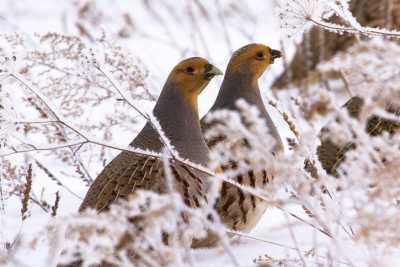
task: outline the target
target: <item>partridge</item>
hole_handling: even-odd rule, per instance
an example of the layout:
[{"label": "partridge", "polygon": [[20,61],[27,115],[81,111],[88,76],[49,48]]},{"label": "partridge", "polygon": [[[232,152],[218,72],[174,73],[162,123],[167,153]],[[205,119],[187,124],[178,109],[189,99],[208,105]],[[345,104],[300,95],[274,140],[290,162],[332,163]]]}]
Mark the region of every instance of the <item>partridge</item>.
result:
[{"label": "partridge", "polygon": [[[164,133],[180,156],[198,164],[206,166],[209,159],[207,146],[201,132],[198,112],[197,97],[207,85],[214,76],[223,74],[220,70],[201,57],[194,57],[182,61],[173,69],[169,76],[153,111],[154,116],[158,119]],[[160,193],[165,193],[166,187],[160,159],[152,157],[139,155],[129,152],[122,152],[106,166],[91,186],[80,207],[80,212],[88,207],[95,208],[100,211],[106,208],[118,198],[126,197],[135,190],[139,189],[150,190]],[[204,189],[206,175],[202,173],[179,164],[175,164],[171,166],[175,176],[177,189],[181,194],[186,204],[191,207],[200,207],[201,198],[205,198]],[[157,131],[153,128],[152,123],[148,122],[131,143],[132,147],[158,152],[162,151],[164,146]]]},{"label": "partridge", "polygon": [[[348,140],[342,144],[335,143],[331,137],[332,133],[329,132],[329,123],[326,127],[322,127],[320,135],[321,144],[317,149],[318,158],[325,171],[332,176],[339,177],[338,168],[345,159],[348,151],[355,149],[355,144],[353,140]],[[387,133],[391,135],[399,132],[400,124],[394,120],[383,118],[373,113],[368,119],[365,126],[365,129],[368,134],[372,136],[378,136]],[[346,108],[350,117],[359,120],[359,116],[364,104],[364,98],[357,96],[353,96],[344,104],[343,108]],[[399,107],[388,105],[387,111],[395,115],[399,113]]]},{"label": "partridge", "polygon": [[[219,69],[212,65],[205,59],[198,57],[194,57],[182,61],[171,71],[153,111],[153,115],[157,118],[164,133],[181,158],[187,159],[194,163],[207,166],[209,158],[209,151],[202,134],[199,120],[197,98],[213,77],[222,73]],[[87,208],[95,208],[100,212],[109,208],[110,204],[118,199],[127,198],[129,194],[139,189],[146,190],[151,190],[161,194],[166,192],[167,188],[161,159],[154,157],[140,155],[132,152],[124,151],[111,161],[98,176],[90,187],[79,209],[80,212]],[[171,167],[175,180],[175,189],[180,193],[185,204],[190,207],[200,207],[202,202],[206,200],[206,181],[209,177],[204,173],[178,162],[172,162]],[[157,131],[150,122],[148,122],[130,145],[135,148],[157,152],[162,152],[164,145]],[[68,267],[81,266],[81,262],[73,262]],[[106,262],[100,266],[108,266]]]},{"label": "partridge", "polygon": [[[239,112],[238,107],[236,105],[237,100],[243,99],[251,105],[256,106],[277,143],[277,147],[282,147],[282,141],[262,100],[258,84],[258,80],[265,71],[269,65],[273,63],[275,59],[281,57],[280,51],[272,49],[262,44],[250,44],[241,48],[234,53],[229,62],[223,82],[216,100],[209,112],[213,112],[222,109],[226,109]],[[254,227],[264,213],[267,207],[267,203],[261,199],[253,195],[244,192],[239,188],[228,183],[224,182],[221,188],[220,196],[216,204],[216,209],[221,218],[222,222],[228,227],[235,230],[248,231]],[[249,171],[248,173],[237,176],[234,180],[243,185],[260,188],[266,185],[271,176],[266,170],[259,172]],[[207,115],[201,121],[203,132],[207,131],[212,126],[206,122]],[[222,136],[219,140],[206,140],[211,149],[216,143],[224,140]],[[222,166],[223,170],[234,168],[236,164],[234,162],[227,166]]]}]

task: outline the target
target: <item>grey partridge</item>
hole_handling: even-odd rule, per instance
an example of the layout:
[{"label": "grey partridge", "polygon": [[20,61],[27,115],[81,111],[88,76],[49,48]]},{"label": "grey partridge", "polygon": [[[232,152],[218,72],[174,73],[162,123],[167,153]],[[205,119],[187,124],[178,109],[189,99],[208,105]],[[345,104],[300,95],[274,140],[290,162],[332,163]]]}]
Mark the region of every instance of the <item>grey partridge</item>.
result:
[{"label": "grey partridge", "polygon": [[[154,116],[158,119],[164,133],[180,156],[198,164],[206,166],[209,159],[207,146],[201,132],[198,112],[197,97],[215,75],[219,75],[223,73],[203,58],[195,57],[180,62],[172,71],[169,76],[153,111]],[[100,211],[106,208],[114,201],[119,198],[126,197],[135,190],[139,189],[150,190],[160,193],[165,193],[166,189],[161,160],[153,157],[139,155],[129,152],[122,152],[108,164],[92,184],[80,207],[80,212],[88,207],[95,208]],[[194,169],[189,168],[181,164],[176,163],[171,166],[176,179],[176,188],[181,194],[186,204],[191,207],[198,207],[205,196],[204,187],[206,175]],[[156,152],[161,152],[164,146],[157,132],[149,121],[130,145],[133,147]]]},{"label": "grey partridge", "polygon": [[[273,63],[275,59],[281,57],[280,51],[274,50],[262,44],[249,44],[236,51],[231,58],[227,68],[223,82],[216,100],[209,112],[213,112],[222,109],[226,109],[239,112],[236,102],[240,99],[244,99],[248,104],[256,106],[277,143],[277,148],[282,147],[282,141],[263,102],[258,84],[258,80],[265,71],[269,65]],[[251,194],[244,192],[239,188],[224,181],[221,188],[220,196],[216,204],[217,211],[225,225],[234,230],[247,231],[251,230],[257,223],[267,208],[267,203],[261,199]],[[271,174],[264,170],[260,172],[250,171],[237,177],[233,179],[240,184],[257,188],[263,188],[271,178]],[[206,140],[211,149],[216,143],[224,140],[225,136],[221,136],[218,139]],[[207,114],[201,121],[203,132],[207,131],[212,125],[206,122]],[[235,169],[237,164],[232,162],[226,166],[221,166],[222,170]]]},{"label": "grey partridge", "polygon": [[[182,61],[173,68],[163,88],[160,96],[154,108],[153,113],[158,120],[163,132],[181,158],[187,159],[194,163],[207,166],[209,158],[209,151],[202,134],[199,120],[197,98],[213,77],[222,73],[219,69],[212,65],[205,59],[198,57],[194,57]],[[95,208],[100,212],[107,209],[117,199],[126,198],[133,192],[138,189],[154,191],[158,193],[165,193],[167,189],[166,180],[164,174],[162,160],[155,157],[124,151],[111,161],[98,176],[90,187],[79,209],[80,212],[87,208]],[[185,204],[190,207],[199,207],[206,199],[206,191],[208,175],[177,161],[172,161],[171,168],[175,179],[174,187],[180,194]],[[135,148],[157,152],[163,152],[164,144],[160,138],[159,134],[150,122],[148,122],[130,145]],[[67,265],[57,265],[61,267],[74,267],[81,266],[82,262],[78,261]],[[114,266],[104,262],[100,266]]]}]

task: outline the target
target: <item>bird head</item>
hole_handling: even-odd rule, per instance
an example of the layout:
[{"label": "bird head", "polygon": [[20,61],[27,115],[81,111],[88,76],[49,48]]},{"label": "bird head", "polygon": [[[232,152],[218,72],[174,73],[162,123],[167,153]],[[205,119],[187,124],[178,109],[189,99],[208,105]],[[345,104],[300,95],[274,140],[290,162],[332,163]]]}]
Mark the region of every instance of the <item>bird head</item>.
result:
[{"label": "bird head", "polygon": [[249,77],[252,81],[256,81],[265,71],[267,67],[271,64],[273,64],[275,59],[280,58],[282,55],[280,51],[272,49],[270,47],[260,44],[253,43],[245,46],[236,51],[231,58],[227,68],[227,74],[233,74],[245,75]]},{"label": "bird head", "polygon": [[206,59],[199,57],[193,57],[184,60],[177,64],[172,71],[168,80],[172,81],[181,92],[185,98],[189,100],[192,105],[197,105],[197,97],[213,78],[218,75],[223,75],[222,71],[213,65],[209,63]]}]

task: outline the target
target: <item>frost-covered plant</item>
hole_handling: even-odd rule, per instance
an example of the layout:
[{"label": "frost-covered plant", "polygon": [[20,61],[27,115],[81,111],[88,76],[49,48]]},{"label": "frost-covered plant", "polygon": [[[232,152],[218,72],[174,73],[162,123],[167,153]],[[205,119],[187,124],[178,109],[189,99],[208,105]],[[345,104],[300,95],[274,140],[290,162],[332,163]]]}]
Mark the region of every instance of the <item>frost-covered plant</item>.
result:
[{"label": "frost-covered plant", "polygon": [[304,30],[308,25],[306,24],[311,24],[310,19],[312,18],[327,17],[326,13],[328,10],[327,6],[322,1],[316,0],[280,0],[279,3],[278,13],[281,20],[281,26],[286,32],[289,36],[293,36],[304,31]]},{"label": "frost-covered plant", "polygon": [[[164,158],[164,169],[167,182],[167,193],[163,195],[147,191],[138,190],[126,200],[120,200],[101,213],[92,209],[88,209],[78,214],[58,218],[49,223],[43,232],[47,238],[46,242],[50,243],[47,262],[54,263],[57,258],[57,251],[62,250],[60,264],[66,264],[79,262],[83,266],[91,266],[95,264],[106,263],[118,266],[184,266],[193,263],[190,247],[194,238],[199,240],[205,238],[211,232],[226,247],[225,229],[221,224],[217,216],[211,207],[213,203],[194,209],[187,207],[179,194],[173,191],[173,174],[169,167],[169,160]],[[39,235],[32,240],[23,245],[43,243]]]},{"label": "frost-covered plant", "polygon": [[[350,10],[349,0],[278,0],[279,5],[278,12],[281,22],[281,26],[283,30],[285,30],[289,37],[296,35],[296,34],[304,31],[308,25],[316,26],[335,33],[342,34],[346,33],[363,35],[371,37],[376,36],[384,36],[394,38],[400,38],[400,33],[399,31],[367,27],[360,25]],[[332,23],[328,19],[333,16],[338,16],[343,22],[342,24]]]},{"label": "frost-covered plant", "polygon": [[[371,266],[384,266],[384,256],[388,255],[399,246],[398,214],[399,174],[399,105],[398,45],[379,40],[372,42],[362,42],[319,66],[318,71],[325,78],[312,84],[305,90],[296,88],[277,94],[280,103],[268,102],[277,109],[287,110],[289,114],[281,112],[283,118],[289,122],[295,138],[289,140],[290,153],[272,153],[274,141],[254,108],[239,102],[241,114],[224,111],[215,114],[212,119],[223,123],[212,129],[209,137],[225,136],[226,142],[217,144],[212,152],[213,168],[235,161],[240,163],[236,172],[223,171],[217,175],[215,180],[228,182],[248,193],[262,198],[283,211],[288,222],[278,227],[292,234],[290,249],[297,254],[282,258],[266,256],[256,263],[281,266],[308,266],[310,251],[322,266],[344,265],[357,266],[365,263]],[[13,195],[24,195],[28,162],[33,162],[33,176],[39,169],[48,177],[65,188],[54,161],[54,157],[65,164],[62,173],[70,178],[78,177],[90,183],[94,173],[111,157],[106,147],[125,152],[126,148],[106,143],[114,138],[112,129],[124,128],[132,131],[136,130],[136,118],[130,100],[153,100],[156,93],[151,91],[147,83],[147,71],[139,60],[103,37],[97,38],[106,22],[113,24],[111,36],[121,41],[133,36],[151,39],[175,49],[181,55],[195,51],[210,52],[201,25],[205,24],[207,31],[223,29],[225,41],[229,48],[231,26],[243,36],[251,35],[250,25],[257,25],[252,12],[237,1],[229,1],[222,7],[219,1],[188,1],[178,7],[172,2],[159,2],[143,1],[141,6],[162,26],[163,34],[143,31],[133,16],[124,10],[105,9],[98,0],[73,2],[76,13],[72,23],[82,39],[53,33],[37,36],[37,47],[33,48],[25,44],[20,36],[3,36],[7,45],[0,45],[1,77],[0,130],[13,131],[1,144],[1,150],[12,154],[43,149],[45,144],[54,144],[59,150],[50,149],[34,156],[22,156],[13,161],[8,158],[1,157],[0,202]],[[202,235],[210,228],[221,234],[225,232],[218,222],[205,220],[212,204],[196,211],[185,208],[185,216],[181,216],[182,207],[177,208],[175,199],[146,192],[138,192],[131,201],[119,203],[110,210],[99,215],[92,211],[56,219],[42,236],[56,235],[51,246],[64,239],[65,229],[69,234],[64,242],[63,260],[82,259],[88,264],[105,260],[124,265],[130,264],[129,251],[134,250],[130,255],[144,264],[189,264],[191,259],[188,240],[194,235]],[[363,27],[355,20],[349,10],[349,1],[307,0],[282,1],[281,15],[284,27],[292,34],[303,31],[308,24],[336,32],[372,36],[398,36],[397,32]],[[349,148],[335,167],[336,173],[329,173],[320,166],[317,153],[321,138]],[[251,169],[260,170],[268,169],[275,176],[265,188],[256,189],[238,185],[231,177]],[[26,256],[25,251],[35,251],[39,238],[20,251],[21,239],[17,238],[13,244],[6,244],[7,250],[0,250],[0,263],[19,264],[18,256]],[[317,236],[312,248],[303,249],[302,237],[295,236],[293,227],[309,227],[327,239],[322,242]],[[176,40],[175,24],[183,25],[178,31],[198,32],[187,47]],[[351,95],[362,99],[354,117],[342,106]],[[39,205],[45,212],[52,213],[52,206],[34,192],[30,192],[30,201]],[[77,132],[56,120],[46,104],[47,99],[66,123],[77,127]],[[353,260],[348,247],[373,255],[369,259]],[[90,117],[88,109],[111,111],[105,118]],[[180,234],[171,236],[171,246],[166,246],[161,233],[175,230]],[[306,213],[301,216],[288,211],[295,206],[302,207]],[[33,88],[46,97],[46,102],[41,101],[27,86]],[[172,160],[185,161],[170,151],[167,156]],[[338,16],[343,24],[332,24],[329,20]],[[213,199],[218,196],[218,186],[212,186]],[[54,263],[56,253],[48,252],[50,262]],[[244,234],[232,231],[233,236]],[[212,174],[208,168],[201,169]]]},{"label": "frost-covered plant", "polygon": [[[258,109],[243,100],[239,100],[237,103],[240,113],[233,112],[228,110],[220,110],[215,112],[207,117],[207,122],[212,125],[211,129],[207,131],[205,138],[209,140],[218,140],[222,139],[222,142],[217,142],[213,147],[211,154],[211,169],[216,169],[220,166],[228,166],[231,161],[237,162],[237,169],[241,172],[246,172],[246,170],[240,170],[250,164],[261,166],[265,165],[273,159],[273,154],[268,152],[273,150],[277,144],[273,137],[269,135],[269,131],[266,126],[263,119],[260,117]],[[271,154],[269,158],[265,158],[267,154]],[[259,138],[261,136],[264,138]]]},{"label": "frost-covered plant", "polygon": [[[49,40],[49,52],[32,51],[21,63],[29,62],[18,71],[10,71],[4,75],[5,83],[27,91],[19,90],[24,100],[24,93],[28,94],[29,103],[34,105],[39,114],[40,119],[11,121],[12,125],[34,125],[24,135],[26,141],[30,134],[34,136],[43,134],[52,146],[46,147],[24,142],[18,147],[9,142],[7,147],[2,150],[1,158],[26,152],[69,150],[72,155],[63,155],[68,162],[82,152],[82,146],[91,144],[120,151],[133,151],[134,149],[122,148],[99,141],[94,136],[97,129],[88,126],[90,120],[85,124],[80,125],[85,109],[91,106],[103,105],[105,101],[119,97],[126,107],[135,111],[151,122],[159,133],[168,151],[168,157],[183,164],[193,164],[180,158],[175,152],[164,135],[156,118],[138,109],[132,101],[136,90],[145,89],[142,73],[127,55],[122,55],[122,50],[110,48],[111,54],[96,52],[92,49],[86,49],[86,45],[79,38],[47,33],[41,41]],[[167,222],[169,226],[182,223],[187,224],[193,212],[202,220],[201,227],[205,227],[214,233],[224,232],[223,227],[219,225],[218,218],[208,205],[205,211],[194,211],[182,208],[179,197],[168,196],[169,201],[180,211],[172,215],[160,213],[161,222],[147,217],[145,210],[133,209],[140,213],[134,216],[129,214],[117,214],[103,213],[99,215],[92,213],[76,216],[95,225],[79,225],[76,230],[69,228],[67,236],[72,238],[73,248],[65,250],[64,254],[76,256],[76,251],[83,251],[82,258],[90,264],[94,259],[98,261],[104,260],[125,265],[129,256],[115,255],[120,250],[141,253],[140,256],[130,254],[130,261],[135,262],[137,257],[149,259],[152,250],[163,266],[171,261],[171,266],[182,261],[177,251],[190,244],[193,237],[201,238],[203,232],[192,224],[187,226],[187,231],[191,233],[191,237],[179,236],[183,243],[175,244],[174,239],[167,240],[170,251],[165,251],[151,240],[149,242],[150,231],[154,238],[162,241],[163,235],[176,237],[178,231],[177,227],[163,229]],[[91,103],[92,98],[85,98],[82,112],[68,112],[68,105],[72,106],[71,111],[79,111],[80,103],[72,101],[74,96],[87,96],[92,86],[108,92],[105,97]],[[26,215],[28,200],[32,201],[54,216],[57,209],[59,198],[57,197],[53,208],[27,193],[22,189],[17,192],[23,193],[24,213]],[[52,169],[35,160],[36,165],[61,186],[64,186],[52,173]],[[131,224],[135,229],[126,235],[127,230],[119,227],[122,232],[113,231],[117,221],[113,221],[117,218],[121,219],[119,226]],[[99,222],[104,218],[111,219],[109,229],[105,229]],[[69,95],[70,87],[64,88],[64,79],[66,84],[74,83],[74,95]],[[5,173],[6,181],[14,181],[12,170]],[[149,232],[140,238],[134,231],[140,231],[146,228]],[[134,151],[138,153],[156,157],[161,157],[148,151]],[[15,185],[4,191],[10,195],[15,194]],[[59,133],[54,135],[49,134],[52,124]],[[146,92],[140,91],[139,100],[146,100]],[[97,225],[100,230],[80,235],[88,229],[96,229]],[[93,259],[84,253],[100,253]],[[82,238],[88,238],[86,246],[79,243]],[[118,241],[125,242],[123,247],[114,247]],[[83,64],[84,70],[76,69],[77,64]],[[156,226],[162,227],[163,231],[154,231]],[[112,207],[111,212],[120,212],[118,208]],[[164,197],[162,201],[154,200],[155,202],[166,204]],[[140,205],[141,201],[135,199],[135,205]],[[53,103],[57,103],[62,108],[55,108]],[[153,199],[158,197],[154,194],[147,199]],[[154,221],[154,225],[149,225],[148,220]],[[52,102],[47,98],[52,95]],[[129,114],[125,109],[123,115]],[[4,185],[10,185],[2,182],[2,190]],[[145,246],[145,240],[150,244]],[[115,110],[113,115],[119,114]],[[145,250],[142,254],[140,248]],[[106,42],[102,39],[99,43]],[[209,205],[213,204],[212,198]],[[39,87],[43,83],[45,87]],[[125,90],[132,94],[126,94]],[[212,219],[212,223],[206,221]],[[131,238],[137,238],[134,242]],[[210,213],[210,216],[203,215]]]},{"label": "frost-covered plant", "polygon": [[[300,134],[299,145],[305,147],[315,161],[317,169],[309,168],[321,182],[320,185],[329,190],[323,190],[310,200],[300,187],[293,187],[299,203],[305,206],[309,214],[316,215],[316,223],[324,229],[331,230],[335,228],[332,223],[337,222],[351,240],[356,241],[356,246],[368,246],[373,256],[371,262],[382,258],[385,253],[392,255],[394,247],[398,246],[398,232],[395,221],[398,220],[398,176],[399,135],[400,124],[399,109],[400,105],[397,54],[399,49],[397,44],[382,40],[375,40],[356,44],[345,52],[337,54],[333,59],[318,66],[319,74],[324,78],[315,83],[311,83],[307,90],[295,88],[279,93],[278,97],[295,119],[301,133],[312,132],[316,135],[321,127],[324,127],[319,137],[324,144],[320,147],[316,139],[314,144],[304,146],[304,141],[312,139],[306,134]],[[375,245],[387,248],[386,253],[380,250],[374,251]],[[318,199],[322,199],[322,209],[318,209]],[[318,164],[319,159],[324,166],[324,171]],[[335,254],[341,251],[329,249]],[[331,76],[332,71],[340,74]],[[324,151],[319,149],[324,146]]]},{"label": "frost-covered plant", "polygon": [[[290,197],[277,194],[282,189],[288,185],[298,188],[310,183],[308,179],[312,177],[303,169],[304,161],[310,156],[311,148],[316,146],[315,139],[302,136],[300,144],[292,144],[293,154],[286,154],[281,151],[275,151],[276,141],[270,133],[263,118],[261,118],[257,108],[248,104],[244,100],[240,100],[236,103],[241,113],[227,110],[221,110],[209,115],[208,119],[209,123],[214,124],[206,134],[206,138],[211,140],[223,136],[223,141],[218,142],[211,151],[212,164],[212,168],[219,166],[229,166],[235,161],[235,169],[226,168],[220,175],[228,179],[234,178],[238,175],[246,173],[250,170],[257,172],[266,170],[268,176],[273,177],[264,188],[256,188],[254,193],[259,194],[260,197],[276,205],[289,201]],[[245,192],[252,189],[244,187]],[[313,186],[318,186],[316,182]]]},{"label": "frost-covered plant", "polygon": [[[241,187],[245,192],[251,193],[268,201],[272,205],[284,210],[294,203],[301,205],[310,218],[311,227],[329,238],[326,245],[314,245],[327,249],[327,254],[335,257],[334,261],[351,261],[341,243],[354,242],[353,246],[358,247],[366,246],[373,255],[368,261],[373,262],[384,257],[385,253],[391,254],[398,245],[399,232],[396,225],[398,210],[399,177],[398,156],[400,152],[400,120],[399,113],[400,101],[398,73],[398,45],[389,41],[375,40],[358,44],[317,67],[322,76],[337,78],[328,80],[329,84],[322,82],[315,83],[306,90],[286,90],[277,94],[280,100],[291,113],[297,126],[296,141],[290,142],[292,152],[271,154],[273,143],[267,129],[252,107],[239,101],[241,115],[230,111],[220,111],[210,117],[218,123],[206,136],[212,140],[224,135],[224,141],[216,144],[211,152],[215,165],[229,165],[233,160],[239,166],[235,173],[229,170],[219,175],[229,178],[249,170],[269,169],[273,171],[274,179],[263,188],[259,188],[253,192],[251,188]],[[323,169],[319,162],[318,147],[327,137],[344,151],[337,161],[335,174]],[[345,103],[351,95],[356,101],[355,107]],[[387,247],[387,252],[373,251],[375,246]],[[329,76],[333,70],[341,75]],[[243,144],[243,139],[249,140],[247,145]],[[324,130],[319,133],[321,126]],[[277,107],[277,103],[270,103]]]},{"label": "frost-covered plant", "polygon": [[[103,261],[115,264],[119,266],[145,266],[149,264],[153,266],[177,266],[182,265],[190,260],[190,245],[192,236],[203,237],[206,233],[200,218],[192,215],[177,208],[181,202],[179,196],[167,195],[162,196],[151,192],[138,191],[127,201],[121,201],[117,204],[112,205],[109,210],[99,214],[95,211],[89,210],[69,218],[63,222],[65,226],[65,238],[62,243],[64,251],[60,260],[65,263],[81,260],[88,266],[92,264],[98,264]],[[60,227],[60,222],[55,222],[54,227]]]},{"label": "frost-covered plant", "polygon": [[[364,42],[354,46],[346,53],[340,54],[329,63],[325,63],[321,68],[325,70],[337,68],[339,60],[350,91],[362,100],[355,116],[349,116],[348,112],[343,110],[324,128],[323,139],[330,138],[336,145],[349,147],[348,151],[344,154],[337,173],[345,181],[343,187],[348,188],[349,192],[356,192],[357,199],[352,196],[345,196],[354,200],[348,208],[357,238],[366,240],[371,244],[380,242],[396,246],[398,242],[395,223],[398,206],[398,172],[399,139],[400,119],[399,114],[400,100],[399,81],[396,67],[398,63],[394,54],[398,53],[399,48],[396,44],[386,41]],[[382,227],[382,221],[385,221],[385,227]]]},{"label": "frost-covered plant", "polygon": [[[0,111],[1,125],[2,136],[1,158],[4,166],[17,164],[17,161],[8,162],[4,155],[16,153],[20,151],[51,151],[51,158],[59,160],[72,169],[71,173],[88,183],[92,181],[92,175],[85,163],[89,157],[92,162],[101,162],[110,157],[103,148],[99,150],[78,142],[75,146],[73,142],[79,138],[78,134],[61,123],[53,116],[54,110],[66,121],[70,121],[82,131],[100,140],[107,141],[111,140],[113,127],[136,129],[137,120],[130,109],[114,89],[110,81],[110,77],[119,82],[120,89],[126,92],[125,97],[137,100],[153,100],[154,96],[150,93],[146,80],[148,74],[141,61],[107,40],[104,36],[97,40],[96,46],[85,44],[80,38],[53,33],[37,35],[38,47],[34,49],[18,35],[2,35],[0,55],[4,63],[1,70],[2,80],[1,86],[2,102]],[[63,187],[60,177],[39,158],[35,158],[35,163],[51,179]],[[19,180],[12,173],[3,172],[7,180]],[[96,66],[101,66],[109,76],[104,75]],[[51,109],[45,103],[48,99],[52,99]],[[57,149],[42,149],[51,146],[61,148]],[[34,87],[36,91],[36,95],[31,91]],[[101,116],[93,116],[93,112]],[[4,192],[10,191],[3,187]]]},{"label": "frost-covered plant", "polygon": [[0,141],[0,147],[4,147],[6,144],[6,138],[10,132],[15,128],[14,123],[16,120],[16,111],[15,111],[11,102],[8,94],[0,87]]}]

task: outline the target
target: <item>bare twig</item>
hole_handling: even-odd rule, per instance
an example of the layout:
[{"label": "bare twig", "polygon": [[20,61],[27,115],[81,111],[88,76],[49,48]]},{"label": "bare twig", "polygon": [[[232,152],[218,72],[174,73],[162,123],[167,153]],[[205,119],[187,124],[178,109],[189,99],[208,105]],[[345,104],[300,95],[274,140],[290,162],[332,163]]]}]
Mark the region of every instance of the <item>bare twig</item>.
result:
[{"label": "bare twig", "polygon": [[314,25],[327,30],[338,32],[345,32],[353,34],[359,34],[369,36],[380,36],[392,38],[400,38],[400,32],[384,30],[385,29],[380,29],[368,27],[363,27],[363,30],[358,29],[353,27],[347,27],[340,25],[327,22],[321,20],[317,20],[311,17],[306,17],[306,20],[310,21]]},{"label": "bare twig", "polygon": [[57,211],[59,206],[60,196],[58,190],[55,195],[56,196],[54,204],[51,208],[51,216],[55,217],[57,215]]},{"label": "bare twig", "polygon": [[36,165],[52,180],[59,186],[63,187],[65,189],[71,194],[78,198],[78,199],[82,199],[82,198],[71,190],[71,189],[61,182],[61,180],[56,177],[50,170],[39,161],[37,160],[35,160]]},{"label": "bare twig", "polygon": [[284,213],[286,221],[287,221],[287,228],[291,237],[293,243],[295,247],[295,250],[297,253],[302,262],[303,266],[306,267],[308,266],[304,257],[304,256],[299,247],[299,245],[296,238],[291,225],[289,222],[289,218],[287,213]]},{"label": "bare twig", "polygon": [[21,200],[22,204],[21,213],[22,221],[24,221],[27,217],[28,206],[30,197],[30,195],[32,188],[32,166],[33,165],[29,164],[26,176],[26,182],[23,193],[23,197]]},{"label": "bare twig", "polygon": [[[245,233],[238,231],[230,230],[226,231],[231,234],[239,236],[245,238],[266,243],[271,245],[280,247],[286,249],[297,251],[298,249],[295,247],[271,241],[258,237]],[[351,266],[349,263],[342,261],[337,261],[341,264]],[[316,255],[316,257],[324,259],[328,259],[325,257],[320,255]],[[302,254],[306,254],[308,252],[306,251],[302,251]]]}]

